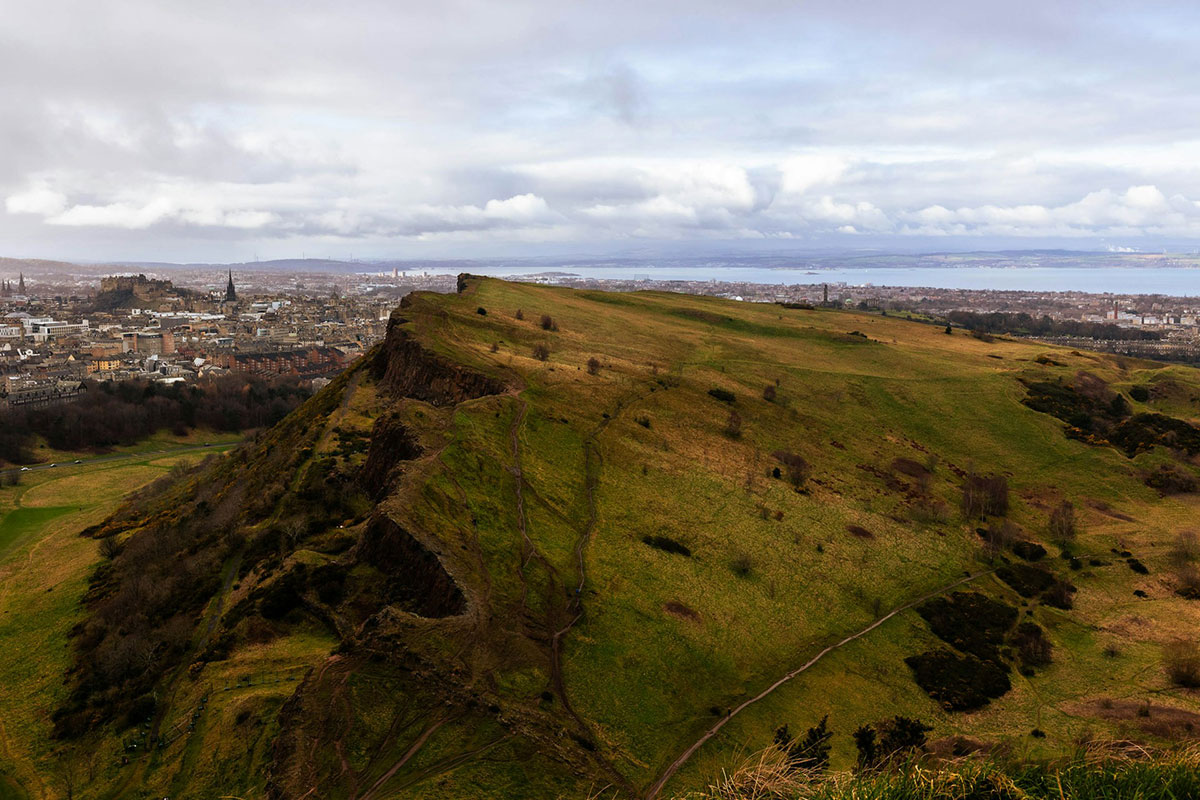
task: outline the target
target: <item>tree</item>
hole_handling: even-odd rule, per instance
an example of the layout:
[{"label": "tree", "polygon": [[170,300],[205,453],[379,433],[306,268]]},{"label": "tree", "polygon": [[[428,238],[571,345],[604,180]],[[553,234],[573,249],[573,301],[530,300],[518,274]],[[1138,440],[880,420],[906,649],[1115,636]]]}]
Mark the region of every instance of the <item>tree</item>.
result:
[{"label": "tree", "polygon": [[1065,500],[1051,512],[1049,520],[1049,532],[1052,538],[1060,542],[1069,542],[1074,540],[1077,533],[1076,528],[1074,508],[1073,504]]},{"label": "tree", "polygon": [[544,344],[539,344],[534,346],[532,353],[534,358],[540,361],[547,361],[550,353],[548,347]]},{"label": "tree", "polygon": [[601,368],[601,363],[596,357],[590,357],[587,362],[587,371],[589,375],[594,375],[598,374]]},{"label": "tree", "polygon": [[972,473],[967,475],[963,485],[962,508],[965,517],[974,518],[988,515],[1005,516],[1008,510],[1008,488],[1006,476],[998,475],[987,476]]},{"label": "tree", "polygon": [[514,317],[518,320],[524,320],[523,310],[518,308],[515,312]]},{"label": "tree", "polygon": [[768,402],[775,402],[777,395],[777,391],[775,386],[769,384],[763,388],[763,399]]},{"label": "tree", "polygon": [[830,751],[829,742],[833,734],[827,729],[828,714],[816,726],[809,728],[802,739],[794,741],[786,724],[775,732],[775,743],[786,755],[789,763],[793,768],[815,771],[823,771],[828,767]]},{"label": "tree", "polygon": [[874,766],[878,760],[878,749],[876,737],[876,732],[871,725],[862,725],[852,733],[852,737],[858,751],[858,765],[863,768]]},{"label": "tree", "polygon": [[544,331],[558,331],[558,325],[549,314],[542,314],[540,321],[540,325]]},{"label": "tree", "polygon": [[952,335],[953,331],[951,325],[947,324],[943,332],[947,335]]},{"label": "tree", "polygon": [[734,439],[740,438],[742,431],[742,417],[734,410],[730,410],[726,425],[724,431],[725,435]]}]

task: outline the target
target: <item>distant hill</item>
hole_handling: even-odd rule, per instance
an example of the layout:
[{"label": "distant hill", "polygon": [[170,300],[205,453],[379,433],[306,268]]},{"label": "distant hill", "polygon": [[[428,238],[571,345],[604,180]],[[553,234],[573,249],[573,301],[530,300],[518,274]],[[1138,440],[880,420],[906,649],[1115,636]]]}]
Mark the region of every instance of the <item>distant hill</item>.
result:
[{"label": "distant hill", "polygon": [[827,716],[831,766],[848,769],[859,758],[852,732],[902,717],[928,725],[928,745],[946,752],[995,747],[1037,758],[1073,752],[1081,738],[1120,738],[1162,747],[1195,735],[1200,699],[1181,685],[1200,619],[1195,536],[1200,374],[1192,369],[989,337],[863,313],[735,302],[654,292],[607,294],[463,277],[458,295],[410,294],[392,315],[386,341],[277,426],[225,459],[142,492],[90,533],[102,552],[71,640],[76,665],[64,690],[47,690],[56,740],[43,745],[46,773],[69,769],[88,796],[442,798],[655,797],[706,787],[750,752],[778,742],[797,744]]}]

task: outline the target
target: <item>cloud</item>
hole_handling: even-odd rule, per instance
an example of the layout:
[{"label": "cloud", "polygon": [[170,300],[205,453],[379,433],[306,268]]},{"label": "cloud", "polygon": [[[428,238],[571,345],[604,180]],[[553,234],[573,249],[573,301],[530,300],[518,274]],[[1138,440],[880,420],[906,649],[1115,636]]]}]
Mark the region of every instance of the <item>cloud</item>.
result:
[{"label": "cloud", "polygon": [[384,256],[415,242],[436,243],[427,253],[454,254],[456,242],[624,242],[630,239],[851,241],[854,247],[870,236],[1123,236],[1200,238],[1194,198],[1200,198],[1200,138],[1194,123],[1200,88],[1200,51],[1187,46],[1200,23],[1196,4],[1013,0],[972,3],[815,0],[809,3],[695,1],[684,15],[668,0],[614,0],[601,6],[530,0],[499,4],[452,0],[436,4],[271,2],[217,3],[47,1],[12,5],[0,34],[0,134],[0,234],[35,254],[119,258],[124,246],[172,260],[228,255],[231,248],[289,251],[306,242],[354,241],[357,250]]}]

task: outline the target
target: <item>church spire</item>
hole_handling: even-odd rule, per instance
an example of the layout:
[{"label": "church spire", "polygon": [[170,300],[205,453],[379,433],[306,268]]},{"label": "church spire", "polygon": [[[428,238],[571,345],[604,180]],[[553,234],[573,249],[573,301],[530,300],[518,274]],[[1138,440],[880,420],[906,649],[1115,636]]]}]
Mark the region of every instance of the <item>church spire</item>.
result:
[{"label": "church spire", "polygon": [[25,280],[22,272],[19,276],[18,294],[24,295],[26,293],[26,289]]},{"label": "church spire", "polygon": [[237,300],[236,292],[232,276],[232,272],[230,269],[229,273],[228,282],[225,295],[225,300],[228,302],[233,302]]}]

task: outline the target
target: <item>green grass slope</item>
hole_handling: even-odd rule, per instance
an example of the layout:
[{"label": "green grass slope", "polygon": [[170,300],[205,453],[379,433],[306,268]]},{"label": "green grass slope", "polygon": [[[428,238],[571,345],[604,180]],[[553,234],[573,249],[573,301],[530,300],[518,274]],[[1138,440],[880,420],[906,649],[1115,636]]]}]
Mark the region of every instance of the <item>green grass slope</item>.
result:
[{"label": "green grass slope", "polygon": [[[986,341],[922,324],[845,311],[796,309],[659,293],[603,294],[469,278],[457,296],[411,295],[393,316],[387,343],[273,430],[220,464],[132,502],[95,531],[110,555],[91,576],[67,699],[53,717],[65,761],[84,774],[74,796],[413,798],[647,796],[705,788],[745,750],[766,747],[783,724],[799,732],[828,715],[834,767],[854,763],[853,729],[900,714],[925,720],[938,740],[960,737],[1034,759],[1069,752],[1084,738],[1119,737],[1160,744],[1193,736],[1200,698],[1174,685],[1162,666],[1163,647],[1196,636],[1200,602],[1178,595],[1191,557],[1173,545],[1196,520],[1196,494],[1163,495],[1144,480],[1164,466],[1185,479],[1196,468],[1178,431],[1131,456],[1107,443],[1135,413],[1159,413],[1187,423],[1200,418],[1200,372],[1004,339]],[[1050,645],[1050,662],[1021,670],[1011,638],[999,643],[1010,690],[971,711],[949,711],[919,687],[905,658],[946,646],[913,605],[953,590],[989,596],[1041,630]],[[1008,539],[1041,543],[1049,552],[1035,567],[1076,589],[1068,603],[1014,590],[1012,550],[984,551],[979,531],[990,527]],[[1068,422],[1024,405],[1028,383],[1061,382],[1068,401],[1090,407],[1121,392],[1128,409]],[[1009,510],[982,519],[959,510],[964,483],[975,474],[1006,478]],[[1078,533],[1070,544],[1051,541],[1049,515],[1065,501],[1073,504]],[[800,459],[809,467],[799,491],[787,478]],[[1128,399],[1134,387],[1147,387],[1146,402]],[[166,589],[138,589],[148,576]]]}]

